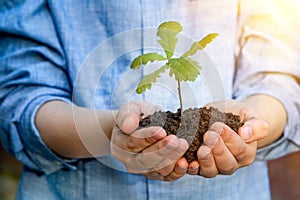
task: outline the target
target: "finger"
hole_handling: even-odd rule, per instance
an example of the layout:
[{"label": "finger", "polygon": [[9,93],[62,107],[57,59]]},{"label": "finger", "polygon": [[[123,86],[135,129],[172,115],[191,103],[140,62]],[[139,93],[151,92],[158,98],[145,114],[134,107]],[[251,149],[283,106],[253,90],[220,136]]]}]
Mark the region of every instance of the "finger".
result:
[{"label": "finger", "polygon": [[164,177],[164,180],[167,181],[173,181],[178,179],[185,175],[187,171],[188,165],[188,163],[186,159],[184,158],[182,158],[180,159],[176,162],[174,170],[168,175]]},{"label": "finger", "polygon": [[269,125],[263,120],[259,118],[254,117],[246,121],[242,127],[238,130],[238,134],[243,138],[245,142],[249,143],[255,141],[257,141],[265,137],[269,134]]},{"label": "finger", "polygon": [[176,164],[176,161],[172,163],[167,166],[164,167],[160,169],[157,167],[154,168],[155,171],[159,174],[164,177],[169,175],[173,171]]},{"label": "finger", "polygon": [[238,165],[238,164],[235,158],[226,146],[223,140],[219,134],[217,132],[213,131],[207,131],[204,135],[204,143],[209,147],[212,149],[212,154],[214,158],[215,163],[219,172],[222,174],[231,174],[237,169]]},{"label": "finger", "polygon": [[159,180],[163,180],[164,178],[164,177],[155,171],[150,171],[152,172],[147,172],[144,174],[148,179]]},{"label": "finger", "polygon": [[[167,156],[174,155],[172,152],[176,151],[180,144],[179,138],[178,138],[174,135],[169,135],[161,140],[145,149],[143,152],[137,154],[135,160],[136,158],[136,164],[141,168],[150,169],[148,168],[153,168],[158,165],[161,161],[167,157]],[[168,159],[168,164],[169,164],[173,163],[171,162],[173,161]],[[160,168],[164,167],[165,166],[161,166]]]},{"label": "finger", "polygon": [[116,123],[122,131],[129,134],[133,132],[138,126],[139,125],[139,121],[144,117],[154,113],[156,111],[160,110],[160,108],[147,102],[143,101],[136,101],[134,102],[128,103],[121,107],[117,115],[116,119]]},{"label": "finger", "polygon": [[252,118],[259,115],[258,114],[254,109],[253,109],[247,106],[243,106],[240,108],[239,115],[240,117],[242,122],[244,122],[251,119]]},{"label": "finger", "polygon": [[123,132],[128,134],[133,132],[138,126],[141,118],[142,113],[141,112],[140,106],[137,105],[133,103],[129,103],[121,107],[116,117],[116,123],[117,125]]},{"label": "finger", "polygon": [[[169,169],[165,167],[171,165],[171,164],[176,162],[179,158],[183,158],[182,157],[187,150],[188,148],[188,144],[186,140],[181,138],[179,138],[179,144],[177,148],[172,151],[164,158],[159,163],[155,168],[155,170],[161,171],[160,168]],[[167,173],[168,175],[168,172],[164,172],[164,177]],[[170,171],[169,172],[170,174]]]},{"label": "finger", "polygon": [[243,107],[240,111],[240,116],[242,116],[244,123],[243,127],[241,127],[239,131],[238,130],[240,136],[247,142],[251,142],[259,140],[265,137],[269,132],[269,125],[263,119],[259,118],[259,117],[258,113],[253,110],[252,108],[248,107]]},{"label": "finger", "polygon": [[134,132],[130,135],[124,133],[117,127],[115,127],[112,136],[111,140],[114,146],[116,146],[126,152],[138,153],[139,152],[153,144],[157,142],[166,136],[166,133],[164,129],[160,127],[150,127],[141,129]]},{"label": "finger", "polygon": [[128,139],[126,149],[130,150],[128,151],[139,152],[159,141],[165,137],[167,135],[165,130],[161,127],[155,126],[156,127],[151,127],[140,129],[136,131],[133,132]]},{"label": "finger", "polygon": [[200,175],[208,178],[215,177],[219,172],[216,166],[211,150],[208,146],[203,145],[198,149],[197,153],[198,159],[200,166],[199,173]]},{"label": "finger", "polygon": [[116,125],[113,129],[111,139],[111,152],[113,156],[119,160],[123,160],[128,157],[133,155],[145,148],[165,137],[166,133],[165,132],[162,128],[158,127],[151,127],[143,129],[140,130],[133,134],[141,135],[141,138],[133,137],[130,135],[123,133]]},{"label": "finger", "polygon": [[199,171],[200,165],[198,161],[192,161],[189,165],[187,173],[191,175],[195,175],[199,174]]},{"label": "finger", "polygon": [[224,144],[237,161],[239,165],[247,165],[253,162],[256,152],[256,148],[253,148],[254,143],[250,145],[245,143],[245,141],[228,126],[220,122],[217,122],[212,125],[210,129],[214,131],[220,135]]}]

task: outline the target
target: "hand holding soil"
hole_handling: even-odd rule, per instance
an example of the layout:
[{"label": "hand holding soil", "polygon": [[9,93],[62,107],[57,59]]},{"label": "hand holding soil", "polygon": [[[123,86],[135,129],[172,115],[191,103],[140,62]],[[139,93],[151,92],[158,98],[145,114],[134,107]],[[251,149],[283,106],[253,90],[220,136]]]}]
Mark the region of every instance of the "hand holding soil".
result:
[{"label": "hand holding soil", "polygon": [[[141,120],[140,124],[155,115],[146,116],[158,110],[159,109],[146,102],[136,102],[130,103],[122,107],[119,112],[117,118],[117,125],[114,130],[112,136],[112,155],[122,162],[127,168],[129,172],[143,174],[149,178],[160,180],[174,181],[187,173],[200,175],[206,177],[213,177],[219,174],[231,174],[239,168],[251,164],[254,160],[257,147],[257,140],[266,136],[268,132],[268,126],[264,120],[260,119],[258,115],[250,108],[243,104],[235,101],[228,101],[227,109],[233,107],[232,113],[239,113],[244,125],[240,127],[237,132],[224,123],[226,120],[220,116],[230,116],[233,120],[238,115],[228,114],[222,114],[214,108],[209,109],[201,108],[203,110],[213,110],[219,117],[217,121],[211,123],[203,135],[203,139],[198,135],[197,137],[201,139],[201,143],[196,150],[196,158],[189,163],[185,157],[190,150],[186,141],[191,139],[180,139],[178,135],[174,134],[167,135],[166,131],[157,124],[146,128],[138,127],[139,120]],[[213,105],[222,109],[223,107],[220,102]],[[191,109],[187,112],[193,112],[201,109]],[[185,138],[182,132],[180,137]],[[241,125],[239,121],[234,123]]]},{"label": "hand holding soil", "polygon": [[[228,126],[219,122],[214,123],[207,132],[203,135],[203,141],[205,145],[202,145],[197,152],[199,165],[201,166],[198,172],[201,175],[207,177],[213,177],[219,174],[231,174],[239,168],[252,164],[256,155],[257,145],[257,141],[267,136],[269,132],[269,125],[262,119],[259,116],[256,112],[245,104],[237,101],[228,100],[221,102],[216,102],[210,105],[227,112],[231,112],[239,115],[243,122],[243,126],[239,128],[237,134]],[[197,171],[197,165],[195,164],[196,168],[193,172]]]},{"label": "hand holding soil", "polygon": [[188,148],[186,140],[178,138],[174,135],[167,136],[165,131],[162,127],[155,126],[137,130],[141,116],[150,114],[157,110],[158,108],[146,102],[134,102],[123,106],[120,110],[116,118],[116,125],[112,133],[111,140],[111,152],[114,157],[122,162],[130,173],[142,174],[151,179],[170,181],[176,180],[186,174],[188,166],[186,160],[182,157]]}]

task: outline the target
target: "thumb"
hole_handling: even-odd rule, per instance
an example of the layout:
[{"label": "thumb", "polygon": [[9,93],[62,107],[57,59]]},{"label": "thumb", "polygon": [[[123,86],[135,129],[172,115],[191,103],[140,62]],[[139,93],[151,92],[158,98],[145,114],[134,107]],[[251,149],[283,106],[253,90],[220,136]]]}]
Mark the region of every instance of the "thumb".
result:
[{"label": "thumb", "polygon": [[116,123],[119,128],[125,133],[129,134],[133,132],[137,127],[138,129],[139,121],[141,118],[141,113],[138,105],[133,103],[128,103],[121,107],[116,117]]},{"label": "thumb", "polygon": [[259,118],[254,117],[246,121],[245,122],[243,126],[239,128],[238,132],[242,139],[244,139],[244,141],[248,143],[260,140],[261,139],[268,135],[269,131],[269,125],[264,120]]},{"label": "thumb", "polygon": [[145,101],[133,101],[135,102],[128,103],[121,107],[116,117],[116,123],[119,128],[125,133],[129,134],[131,133],[138,128],[139,124],[139,122],[142,118],[151,114],[160,109],[158,106],[155,106]]}]

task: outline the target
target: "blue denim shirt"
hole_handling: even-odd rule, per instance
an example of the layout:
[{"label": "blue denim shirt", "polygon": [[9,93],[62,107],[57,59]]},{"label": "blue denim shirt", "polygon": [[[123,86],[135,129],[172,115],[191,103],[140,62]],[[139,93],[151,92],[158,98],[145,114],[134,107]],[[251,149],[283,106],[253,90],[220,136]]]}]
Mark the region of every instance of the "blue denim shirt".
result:
[{"label": "blue denim shirt", "polygon": [[[270,199],[266,159],[271,159],[298,150],[300,145],[299,126],[300,91],[299,86],[293,77],[300,77],[299,58],[295,53],[295,45],[284,40],[290,35],[278,34],[272,25],[274,12],[265,13],[262,1],[241,1],[233,0],[205,1],[163,0],[159,1],[143,0],[88,0],[67,0],[63,1],[47,0],[5,0],[0,2],[0,131],[1,141],[7,150],[25,165],[17,195],[18,199],[161,199]],[[219,37],[205,51],[197,55],[203,66],[202,75],[195,83],[183,83],[184,107],[200,106],[211,101],[229,98],[240,100],[254,94],[261,93],[271,95],[279,99],[285,107],[289,116],[283,137],[276,142],[258,151],[257,159],[251,166],[240,169],[231,176],[220,175],[209,179],[198,176],[187,175],[175,182],[165,182],[150,180],[140,175],[129,174],[121,163],[110,156],[92,159],[79,159],[69,160],[61,158],[55,154],[43,143],[34,123],[35,114],[41,105],[48,101],[57,99],[89,108],[113,110],[130,101],[141,98],[159,105],[167,110],[175,110],[178,106],[176,91],[171,80],[164,76],[154,85],[152,90],[141,96],[136,95],[134,91],[139,80],[156,66],[133,72],[129,68],[132,59],[139,54],[155,50],[161,50],[156,41],[156,27],[162,22],[168,20],[180,21],[184,29],[184,34],[180,35],[176,53],[180,53],[193,42],[212,32],[219,32]]]}]

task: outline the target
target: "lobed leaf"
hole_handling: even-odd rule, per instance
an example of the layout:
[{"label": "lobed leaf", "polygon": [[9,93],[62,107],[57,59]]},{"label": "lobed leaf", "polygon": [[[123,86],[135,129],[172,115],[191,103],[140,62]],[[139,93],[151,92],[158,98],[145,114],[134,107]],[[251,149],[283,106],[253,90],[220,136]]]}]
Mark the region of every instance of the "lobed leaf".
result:
[{"label": "lobed leaf", "polygon": [[186,57],[194,55],[198,50],[200,50],[204,49],[207,45],[208,44],[212,42],[218,35],[217,33],[212,33],[210,34],[209,34],[199,41],[198,42],[194,42],[191,47],[188,51],[184,53],[183,57]]},{"label": "lobed leaf", "polygon": [[178,39],[176,38],[177,34],[181,32],[182,31],[182,27],[178,22],[172,21],[168,21],[170,22],[165,22],[161,24],[158,28],[157,36],[161,37],[159,38],[161,39],[157,41],[160,43],[164,50],[166,54],[168,60],[173,56],[176,44],[177,44]]},{"label": "lobed leaf", "polygon": [[152,83],[155,83],[157,79],[161,77],[160,74],[165,72],[165,71],[168,67],[169,66],[165,65],[164,66],[153,72],[145,76],[140,82],[136,90],[137,93],[140,94],[142,93],[148,89],[150,89],[152,87]]},{"label": "lobed leaf", "polygon": [[174,75],[176,81],[195,81],[196,79],[200,74],[200,70],[202,69],[199,63],[196,61],[190,58],[182,57],[179,58],[171,59],[170,63],[169,61],[170,74],[169,72],[170,77]]},{"label": "lobed leaf", "polygon": [[149,62],[160,61],[166,60],[166,58],[161,55],[157,53],[153,52],[154,53],[149,53],[141,55],[135,58],[132,62],[130,66],[131,69],[138,69],[142,66],[140,65],[145,65]]}]

